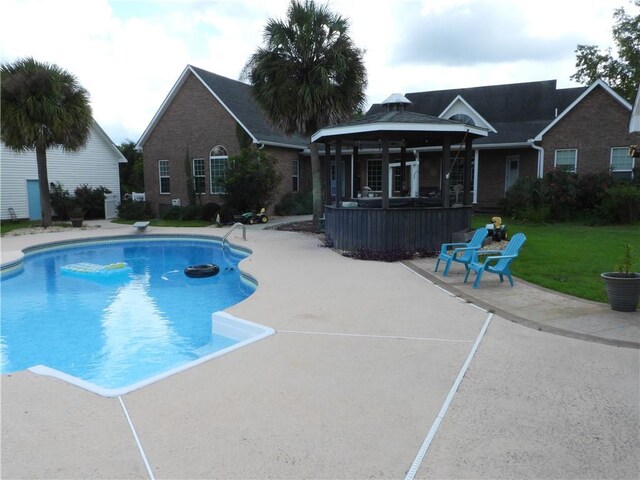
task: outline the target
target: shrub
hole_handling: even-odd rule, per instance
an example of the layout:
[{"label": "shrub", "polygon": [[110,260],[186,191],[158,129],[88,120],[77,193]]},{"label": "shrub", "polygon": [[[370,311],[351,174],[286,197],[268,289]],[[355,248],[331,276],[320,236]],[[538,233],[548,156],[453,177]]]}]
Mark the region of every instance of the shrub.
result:
[{"label": "shrub", "polygon": [[83,211],[85,219],[93,219],[104,218],[104,202],[105,194],[111,193],[110,190],[102,186],[94,188],[87,185],[88,184],[83,184],[75,189],[75,197],[77,204]]},{"label": "shrub", "polygon": [[51,204],[57,218],[61,220],[69,220],[69,212],[72,206],[72,198],[68,190],[64,189],[62,184],[60,182],[56,182],[50,196]]},{"label": "shrub", "polygon": [[584,212],[592,212],[603,203],[607,190],[612,186],[612,177],[607,171],[594,174],[585,174],[578,177],[577,186],[577,209]]},{"label": "shrub", "polygon": [[287,215],[302,215],[311,214],[313,210],[312,192],[307,193],[289,192],[283,196],[275,207],[275,211],[276,215],[286,216]]},{"label": "shrub", "polygon": [[626,224],[636,222],[640,217],[640,187],[629,183],[616,183],[606,191],[606,195],[600,209],[598,209],[598,217],[605,223],[621,223]]},{"label": "shrub", "polygon": [[118,218],[124,220],[148,220],[153,218],[153,214],[150,206],[147,202],[141,201],[123,200],[118,208]]},{"label": "shrub", "polygon": [[540,211],[546,205],[546,190],[544,182],[541,179],[528,177],[520,177],[506,193],[505,197],[501,200],[501,210],[504,215],[512,217],[515,219],[528,220],[527,216],[531,213]]},{"label": "shrub", "polygon": [[548,206],[551,220],[556,221],[566,221],[575,213],[577,204],[577,176],[576,174],[560,170],[556,170],[546,174],[543,184],[544,200],[544,204]]},{"label": "shrub", "polygon": [[382,251],[373,250],[365,248],[361,248],[350,252],[346,252],[342,253],[343,256],[354,259],[375,261],[392,262],[403,260],[409,260],[416,257],[432,257],[436,256],[436,252],[431,250],[424,250],[410,251],[398,249],[393,249]]},{"label": "shrub", "polygon": [[208,202],[202,206],[201,215],[201,219],[205,221],[209,221],[214,222],[216,218],[220,211],[220,207],[217,203],[213,202]]},{"label": "shrub", "polygon": [[238,156],[229,157],[224,179],[222,183],[225,192],[224,197],[227,204],[241,212],[258,211],[262,208],[266,208],[272,201],[281,178],[275,167],[275,157],[268,155],[263,151],[252,148],[244,148]]}]

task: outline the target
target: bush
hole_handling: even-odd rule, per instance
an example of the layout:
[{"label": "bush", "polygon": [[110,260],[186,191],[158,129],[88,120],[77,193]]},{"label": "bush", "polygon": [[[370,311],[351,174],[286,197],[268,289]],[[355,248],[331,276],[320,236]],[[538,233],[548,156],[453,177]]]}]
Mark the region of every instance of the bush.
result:
[{"label": "bush", "polygon": [[56,182],[50,197],[51,201],[51,204],[56,216],[60,220],[69,220],[69,212],[72,207],[72,198],[68,190],[64,189],[62,184],[60,182]]},{"label": "bush", "polygon": [[161,214],[161,218],[165,220],[197,220],[201,219],[202,215],[202,207],[199,205],[190,205],[186,206],[172,206]]},{"label": "bush", "polygon": [[276,161],[274,157],[254,148],[244,148],[238,156],[229,157],[222,185],[224,189],[224,197],[227,204],[241,212],[253,211],[257,212],[262,208],[266,208],[272,201],[281,178],[275,167]]},{"label": "bush", "polygon": [[202,206],[201,215],[201,219],[204,221],[208,221],[215,222],[216,218],[220,211],[220,207],[217,203],[213,202],[208,202]]},{"label": "bush", "polygon": [[141,201],[123,200],[118,208],[118,218],[124,220],[148,220],[153,218],[153,214],[150,206],[147,202]]},{"label": "bush", "polygon": [[289,192],[283,196],[275,207],[275,214],[283,216],[292,215],[301,215],[312,214],[313,210],[312,192],[307,193]]},{"label": "bush", "polygon": [[102,186],[94,188],[84,184],[75,189],[75,196],[76,202],[79,207],[84,213],[84,218],[89,219],[99,219],[104,218],[104,204],[105,194],[111,194],[110,190]]},{"label": "bush", "polygon": [[541,179],[528,177],[520,177],[506,193],[505,197],[501,200],[501,210],[504,215],[516,219],[534,221],[527,217],[534,213],[537,218],[546,204],[546,187],[544,183]]},{"label": "bush", "polygon": [[567,172],[560,170],[556,170],[546,174],[543,182],[544,204],[549,207],[550,219],[554,221],[565,221],[571,218],[572,214],[575,215],[577,204],[577,175],[573,173]]},{"label": "bush", "polygon": [[437,255],[436,251],[428,250],[424,250],[410,251],[398,249],[392,249],[384,251],[371,250],[366,248],[360,248],[350,252],[343,252],[342,255],[346,257],[362,260],[392,262],[412,259],[416,257],[433,257]]},{"label": "bush", "polygon": [[600,221],[604,223],[619,223],[626,224],[636,222],[640,217],[640,187],[629,183],[616,183],[606,191],[606,195],[601,206],[597,211],[597,215]]},{"label": "bush", "polygon": [[586,174],[578,177],[577,186],[577,209],[584,212],[592,212],[602,204],[609,188],[612,186],[612,177],[607,171],[595,174]]}]

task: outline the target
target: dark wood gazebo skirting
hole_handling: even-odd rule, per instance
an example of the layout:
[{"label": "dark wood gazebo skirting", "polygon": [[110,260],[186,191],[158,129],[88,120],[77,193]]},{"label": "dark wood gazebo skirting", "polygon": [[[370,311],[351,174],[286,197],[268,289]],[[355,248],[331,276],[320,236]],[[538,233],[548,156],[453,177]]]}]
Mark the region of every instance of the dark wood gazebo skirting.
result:
[{"label": "dark wood gazebo skirting", "polygon": [[335,248],[350,251],[365,249],[376,251],[401,250],[405,251],[428,250],[439,250],[442,243],[450,242],[452,232],[464,230],[470,225],[472,210],[471,206],[454,207],[406,208],[337,208],[333,206],[325,206],[325,233]]},{"label": "dark wood gazebo skirting", "polygon": [[[487,130],[465,123],[404,111],[408,100],[400,95],[393,95],[386,102],[388,111],[354,119],[344,123],[323,128],[312,135],[312,142],[325,144],[326,191],[327,199],[324,209],[326,235],[335,248],[350,251],[365,249],[376,251],[402,250],[406,251],[427,250],[439,250],[442,243],[451,242],[452,233],[470,228],[472,208],[470,204],[472,140],[487,135]],[[430,206],[430,199],[416,198],[391,198],[390,185],[390,148],[400,148],[401,167],[404,171],[405,155],[408,150],[427,146],[442,146],[440,190],[443,194],[440,206]],[[358,200],[359,207],[342,206],[340,188],[336,187],[335,200],[331,199],[331,171],[329,161],[332,143],[335,151],[335,186],[342,185],[342,146],[350,146],[356,163],[360,146],[374,145],[380,149],[381,173],[379,207],[376,199],[369,198]],[[464,145],[464,174],[462,202],[463,206],[450,206],[450,176],[453,166],[451,160],[451,145]],[[352,200],[356,194],[351,191]]]}]

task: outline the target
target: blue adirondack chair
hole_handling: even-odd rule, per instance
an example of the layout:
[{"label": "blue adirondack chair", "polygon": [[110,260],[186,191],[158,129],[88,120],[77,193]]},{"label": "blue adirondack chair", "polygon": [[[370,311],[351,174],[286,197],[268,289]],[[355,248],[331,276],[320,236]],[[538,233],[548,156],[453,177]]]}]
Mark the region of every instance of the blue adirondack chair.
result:
[{"label": "blue adirondack chair", "polygon": [[[466,275],[464,281],[466,284],[471,270],[477,274],[472,288],[477,288],[485,271],[499,275],[501,283],[506,274],[512,288],[514,284],[510,269],[510,264],[517,257],[519,252],[526,240],[526,236],[522,233],[518,233],[513,236],[504,250],[500,251],[481,251],[483,252],[474,251],[472,260],[468,263]],[[488,254],[482,262],[478,259],[478,253]]]},{"label": "blue adirondack chair", "polygon": [[443,272],[443,276],[447,276],[452,262],[456,262],[464,264],[467,270],[467,265],[472,259],[473,252],[481,248],[484,240],[488,234],[488,230],[484,227],[476,230],[470,242],[466,243],[448,243],[442,244],[440,252],[435,267],[435,271],[437,272],[441,260],[446,262],[445,268]]}]

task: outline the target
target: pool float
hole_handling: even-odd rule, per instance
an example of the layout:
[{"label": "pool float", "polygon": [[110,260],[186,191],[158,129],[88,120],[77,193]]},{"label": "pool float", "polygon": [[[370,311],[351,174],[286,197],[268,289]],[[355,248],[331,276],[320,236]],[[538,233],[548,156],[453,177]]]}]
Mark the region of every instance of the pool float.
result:
[{"label": "pool float", "polygon": [[103,265],[84,262],[80,263],[70,264],[61,267],[61,272],[74,275],[80,277],[96,279],[111,277],[117,276],[130,273],[133,270],[124,262],[120,262]]},{"label": "pool float", "polygon": [[199,278],[210,277],[215,275],[219,273],[220,269],[218,265],[212,264],[203,264],[199,265],[189,266],[184,269],[184,274],[189,277],[194,278]]}]

